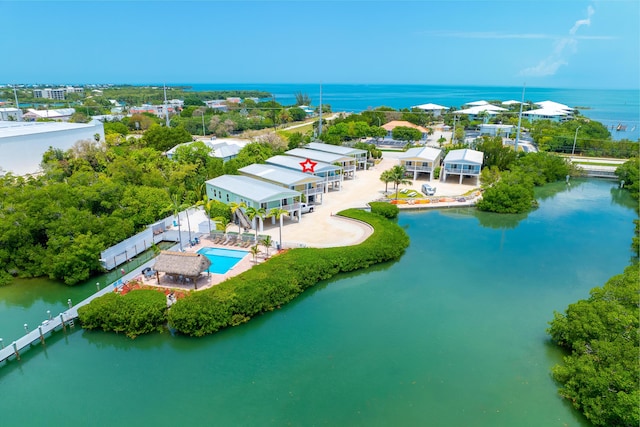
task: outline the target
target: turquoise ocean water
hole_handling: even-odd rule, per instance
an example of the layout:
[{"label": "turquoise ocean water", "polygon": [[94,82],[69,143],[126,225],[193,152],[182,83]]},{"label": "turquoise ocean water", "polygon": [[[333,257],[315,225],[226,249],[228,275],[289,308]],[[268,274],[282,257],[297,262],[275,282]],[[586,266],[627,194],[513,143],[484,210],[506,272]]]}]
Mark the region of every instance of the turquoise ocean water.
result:
[{"label": "turquoise ocean water", "polygon": [[[322,84],[322,103],[331,105],[333,111],[344,111],[357,112],[381,106],[388,106],[397,109],[428,103],[433,103],[449,107],[459,107],[465,103],[480,100],[521,101],[523,87],[440,86],[418,85],[382,85]],[[550,100],[578,108],[582,114],[589,118],[599,121],[609,128],[614,139],[629,139],[636,142],[640,136],[640,90],[598,90],[535,88],[525,88],[525,101],[535,102]],[[196,90],[229,90],[250,89],[267,91],[274,95],[275,99],[283,105],[295,104],[295,94],[299,92],[308,94],[312,99],[312,105],[320,105],[320,84],[185,84]],[[618,124],[626,125],[626,131],[615,131]]]},{"label": "turquoise ocean water", "polygon": [[[78,329],[69,335],[58,334],[23,354],[23,360],[0,366],[0,412],[3,425],[128,426],[150,425],[281,426],[520,426],[589,426],[587,422],[559,397],[549,370],[563,355],[548,339],[545,330],[554,310],[561,311],[628,265],[635,213],[633,201],[610,181],[587,180],[549,185],[537,192],[541,207],[527,215],[505,216],[477,212],[474,208],[403,212],[398,223],[408,231],[412,243],[400,260],[323,282],[281,309],[258,317],[246,324],[199,339],[157,333],[132,340],[122,336]],[[19,286],[0,287],[1,337],[7,328],[20,329],[26,314],[64,305],[70,289],[34,283],[26,293]],[[96,284],[88,283],[74,291],[89,292]]]}]

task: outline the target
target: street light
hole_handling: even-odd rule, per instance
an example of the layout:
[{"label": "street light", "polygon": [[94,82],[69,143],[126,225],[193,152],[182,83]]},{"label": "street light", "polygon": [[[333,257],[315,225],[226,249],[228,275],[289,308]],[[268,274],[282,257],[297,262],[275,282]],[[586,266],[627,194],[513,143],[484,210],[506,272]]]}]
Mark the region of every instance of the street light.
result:
[{"label": "street light", "polygon": [[576,129],[574,137],[574,139],[572,151],[572,158],[574,155],[575,149],[577,138],[578,131],[581,127],[582,126],[578,126]]}]

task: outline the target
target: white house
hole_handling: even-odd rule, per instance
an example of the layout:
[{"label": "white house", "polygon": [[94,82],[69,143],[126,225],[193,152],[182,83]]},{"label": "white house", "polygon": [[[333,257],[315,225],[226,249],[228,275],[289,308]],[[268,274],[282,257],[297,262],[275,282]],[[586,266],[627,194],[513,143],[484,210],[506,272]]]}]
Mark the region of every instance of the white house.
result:
[{"label": "white house", "polygon": [[479,127],[480,134],[494,136],[499,136],[508,137],[514,129],[515,127],[514,125],[494,124],[481,124]]},{"label": "white house", "polygon": [[468,115],[471,121],[475,120],[478,115],[486,113],[488,115],[492,116],[508,110],[508,109],[491,104],[487,103],[485,104],[472,106],[468,108],[460,110],[455,111],[454,114],[461,114]]},{"label": "white house", "polygon": [[415,109],[419,109],[425,112],[430,112],[435,117],[439,117],[444,111],[448,110],[448,107],[443,106],[431,103],[425,103],[427,104],[423,104],[411,107],[411,108]]},{"label": "white house", "polygon": [[464,177],[476,177],[476,186],[479,182],[479,178],[483,161],[484,153],[469,149],[457,149],[449,152],[444,159],[444,165],[441,171],[441,180],[445,182],[450,175],[459,175],[459,183],[462,184]]},{"label": "white house", "polygon": [[430,147],[416,147],[408,150],[400,156],[399,155],[400,165],[404,167],[407,172],[413,172],[413,180],[417,179],[419,173],[428,173],[430,182],[433,178],[433,170],[440,165],[441,155],[441,150]]}]

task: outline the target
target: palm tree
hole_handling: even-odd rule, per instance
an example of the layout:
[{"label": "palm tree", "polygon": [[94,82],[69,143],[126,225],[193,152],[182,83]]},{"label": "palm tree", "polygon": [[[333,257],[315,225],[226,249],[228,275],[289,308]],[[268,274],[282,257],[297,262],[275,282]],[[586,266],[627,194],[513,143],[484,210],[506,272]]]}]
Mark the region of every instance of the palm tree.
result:
[{"label": "palm tree", "polygon": [[249,207],[246,210],[247,217],[253,222],[256,221],[256,223],[254,227],[255,231],[255,243],[258,244],[258,221],[265,217],[267,211],[263,208],[259,208]]},{"label": "palm tree", "polygon": [[250,248],[254,259],[254,263],[257,263],[257,255],[261,252],[259,248],[258,244],[256,244]]},{"label": "palm tree", "polygon": [[391,170],[385,170],[387,171],[383,171],[380,177],[380,180],[385,183],[385,196],[388,190],[388,183],[393,182],[393,179],[391,175]]},{"label": "palm tree", "polygon": [[269,255],[269,250],[272,245],[272,239],[270,235],[267,235],[263,237],[261,241],[262,245],[265,247],[266,251],[266,256],[268,259]]},{"label": "palm tree", "polygon": [[[231,211],[231,215],[236,215],[236,211],[239,209],[245,208],[247,207],[245,203],[243,202],[240,203],[232,202],[229,204]],[[241,234],[241,222],[238,218],[239,234]]]},{"label": "palm tree", "polygon": [[405,176],[406,171],[404,167],[399,165],[397,165],[390,169],[391,182],[393,182],[395,186],[396,192],[395,199],[398,200],[399,185],[411,185],[412,181],[406,179]]},{"label": "palm tree", "polygon": [[221,216],[213,218],[216,228],[216,230],[223,231],[226,238],[227,232],[227,228],[231,221],[226,217],[224,216]]},{"label": "palm tree", "polygon": [[278,207],[270,209],[268,216],[269,217],[275,217],[275,219],[279,221],[279,247],[282,248],[282,232],[283,220],[283,216],[288,215],[289,215],[288,211],[285,210],[279,207]]}]

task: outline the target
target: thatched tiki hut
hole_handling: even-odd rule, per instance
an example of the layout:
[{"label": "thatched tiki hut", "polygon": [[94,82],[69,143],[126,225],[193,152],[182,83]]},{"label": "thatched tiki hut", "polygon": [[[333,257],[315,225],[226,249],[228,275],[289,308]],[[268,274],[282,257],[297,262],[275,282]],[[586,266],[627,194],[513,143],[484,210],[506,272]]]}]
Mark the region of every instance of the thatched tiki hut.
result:
[{"label": "thatched tiki hut", "polygon": [[159,272],[164,272],[169,278],[182,283],[190,281],[194,282],[194,289],[197,289],[197,281],[203,271],[207,271],[212,262],[205,256],[200,254],[194,253],[167,251],[162,251],[157,257],[154,267],[158,284],[160,285]]}]

